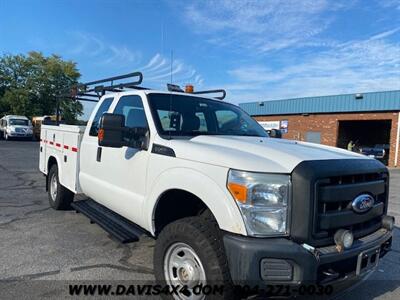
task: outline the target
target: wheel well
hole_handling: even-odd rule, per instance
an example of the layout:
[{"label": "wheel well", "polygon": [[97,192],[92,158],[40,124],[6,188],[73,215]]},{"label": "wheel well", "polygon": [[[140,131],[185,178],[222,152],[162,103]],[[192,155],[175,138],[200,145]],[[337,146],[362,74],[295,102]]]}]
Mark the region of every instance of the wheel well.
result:
[{"label": "wheel well", "polygon": [[[51,156],[48,161],[47,166],[47,174],[48,174],[52,166],[55,164],[57,165],[57,161],[55,157]],[[48,184],[47,175],[46,178],[46,191],[48,191]]]},{"label": "wheel well", "polygon": [[57,165],[57,161],[55,157],[53,156],[49,157],[49,158],[47,166],[47,172],[49,172],[52,166],[55,164]]},{"label": "wheel well", "polygon": [[163,193],[158,200],[157,205],[153,218],[155,229],[155,235],[158,235],[164,227],[170,223],[179,219],[192,216],[196,216],[211,213],[208,208],[202,200],[195,195],[189,192],[182,190],[176,189],[172,189]]}]

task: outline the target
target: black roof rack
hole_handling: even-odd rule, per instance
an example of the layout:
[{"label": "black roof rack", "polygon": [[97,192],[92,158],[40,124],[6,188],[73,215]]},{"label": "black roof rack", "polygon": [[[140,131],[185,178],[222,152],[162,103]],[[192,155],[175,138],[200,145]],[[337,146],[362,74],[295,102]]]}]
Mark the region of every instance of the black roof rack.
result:
[{"label": "black roof rack", "polygon": [[[84,83],[81,83],[71,87],[69,91],[65,91],[58,96],[58,98],[68,98],[74,100],[93,102],[98,102],[99,98],[109,92],[120,92],[127,89],[148,90],[150,89],[140,86],[143,80],[143,75],[140,71],[107,78]],[[193,91],[192,94],[207,94],[222,93],[222,95],[213,97],[216,99],[223,100],[226,96],[226,91],[222,89],[214,89],[216,90]],[[171,84],[167,84],[168,91],[179,92],[186,93],[179,85]],[[129,79],[127,78],[136,79],[126,82],[115,83],[115,81],[119,81],[123,79]]]},{"label": "black roof rack", "polygon": [[[74,86],[72,86],[70,90],[59,95],[60,98],[68,98],[74,100],[93,102],[97,102],[99,98],[108,92],[119,92],[128,89],[138,89],[142,90],[147,88],[142,87],[138,86],[143,82],[143,74],[140,72],[134,72],[132,73],[126,74],[112,77],[89,82],[85,83],[81,83]],[[136,78],[136,80],[128,81],[129,82],[115,83],[115,82],[123,79],[127,79],[130,78]]]},{"label": "black roof rack", "polygon": [[173,84],[167,84],[167,90],[173,92],[180,92],[184,93],[184,89],[183,91],[182,89],[179,85]]},{"label": "black roof rack", "polygon": [[222,95],[221,96],[213,97],[220,100],[223,100],[226,96],[226,91],[223,89],[214,89],[216,90],[212,90],[196,91],[191,94],[203,94],[218,93],[222,93]]}]

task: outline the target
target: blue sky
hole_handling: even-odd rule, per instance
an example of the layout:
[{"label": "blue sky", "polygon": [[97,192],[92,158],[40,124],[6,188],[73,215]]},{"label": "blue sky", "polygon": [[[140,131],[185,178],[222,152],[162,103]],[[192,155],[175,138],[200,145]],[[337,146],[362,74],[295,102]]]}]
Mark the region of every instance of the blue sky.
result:
[{"label": "blue sky", "polygon": [[[8,53],[15,54],[34,50],[49,54],[55,53],[77,62],[84,81],[140,70],[145,74],[144,85],[162,89],[170,79],[171,55],[173,50],[173,82],[180,84],[193,83],[196,89],[225,88],[228,93],[228,100],[234,103],[318,95],[400,89],[400,0],[351,0],[343,1],[313,0],[275,0],[253,1],[218,0],[214,1],[90,0],[81,1],[75,0],[0,0],[0,54]],[[92,107],[86,106],[86,115]]]}]

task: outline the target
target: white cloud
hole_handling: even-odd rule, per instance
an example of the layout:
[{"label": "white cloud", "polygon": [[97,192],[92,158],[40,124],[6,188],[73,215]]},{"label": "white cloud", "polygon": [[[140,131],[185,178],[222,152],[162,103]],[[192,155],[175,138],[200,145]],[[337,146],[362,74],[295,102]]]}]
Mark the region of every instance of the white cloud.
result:
[{"label": "white cloud", "polygon": [[202,75],[197,72],[191,65],[186,64],[183,60],[179,59],[173,59],[171,66],[171,59],[165,57],[158,53],[152,57],[148,63],[142,68],[140,68],[144,73],[146,81],[160,84],[163,83],[169,82],[172,74],[172,80],[174,83],[183,85],[187,83],[191,83],[201,87],[204,81]]},{"label": "white cloud", "polygon": [[[355,40],[333,46],[325,51],[305,57],[297,64],[288,64],[272,69],[266,66],[260,65],[245,66],[232,69],[228,73],[233,79],[234,84],[228,90],[235,102],[242,102],[305,96],[387,90],[400,89],[400,43],[387,38],[398,33],[399,27],[375,35],[365,40]],[[252,92],[243,89],[243,86],[248,87]]]},{"label": "white cloud", "polygon": [[144,83],[153,86],[165,88],[165,83],[170,82],[171,74],[174,83],[179,84],[191,83],[201,87],[204,81],[202,76],[193,66],[189,65],[179,58],[173,60],[171,70],[171,59],[157,53],[143,64],[142,54],[140,51],[132,49],[125,45],[121,45],[106,43],[100,38],[91,34],[83,32],[73,32],[69,34],[72,38],[71,44],[76,45],[69,50],[69,54],[80,58],[77,60],[87,58],[91,60],[96,67],[100,66],[109,67],[118,70],[126,69],[142,71],[144,75]]},{"label": "white cloud", "polygon": [[112,64],[133,63],[139,61],[141,57],[140,51],[134,51],[123,45],[119,45],[107,43],[105,43],[98,37],[88,33],[82,32],[73,32],[68,34],[73,38],[71,44],[75,46],[68,50],[69,54],[74,55],[78,55],[84,57],[96,58],[96,64],[102,64],[107,65]]},{"label": "white cloud", "polygon": [[194,1],[184,9],[184,15],[187,21],[194,25],[196,30],[200,33],[213,36],[208,41],[225,44],[231,44],[260,52],[266,52],[299,46],[306,42],[311,40],[325,30],[333,19],[325,13],[351,6],[354,1],[342,1],[330,2],[326,0],[290,0],[280,1],[276,0],[262,1],[227,0]]},{"label": "white cloud", "polygon": [[400,0],[378,0],[377,3],[386,8],[394,8],[400,10]]}]

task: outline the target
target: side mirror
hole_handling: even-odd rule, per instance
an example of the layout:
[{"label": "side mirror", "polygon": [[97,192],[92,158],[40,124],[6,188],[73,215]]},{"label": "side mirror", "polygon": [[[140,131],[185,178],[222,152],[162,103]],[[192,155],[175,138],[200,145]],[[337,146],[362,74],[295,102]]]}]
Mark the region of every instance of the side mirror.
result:
[{"label": "side mirror", "polygon": [[277,129],[270,129],[272,130],[267,130],[268,133],[271,138],[282,138],[282,134],[281,130]]},{"label": "side mirror", "polygon": [[131,128],[125,127],[125,116],[120,114],[104,113],[100,121],[100,126],[98,132],[98,145],[106,147],[120,148],[124,146],[135,148],[142,150],[148,150],[149,141],[148,134],[148,128],[141,127],[137,127]]},{"label": "side mirror", "polygon": [[124,138],[126,130],[125,123],[125,116],[120,114],[104,113],[100,121],[100,124],[98,132],[98,142],[99,146],[118,148],[129,145]]}]

